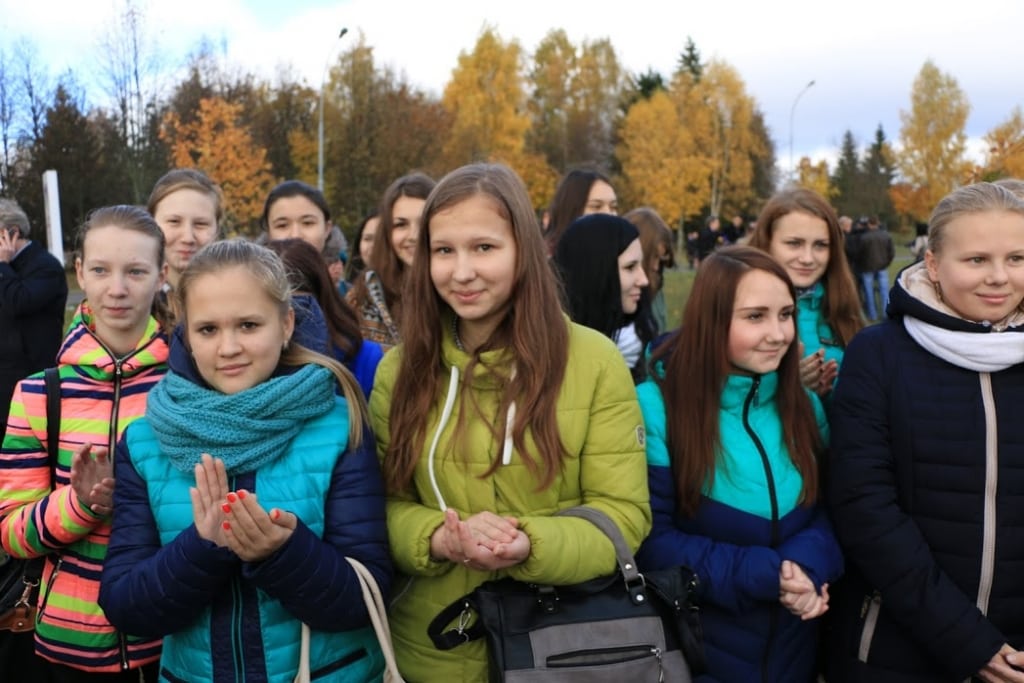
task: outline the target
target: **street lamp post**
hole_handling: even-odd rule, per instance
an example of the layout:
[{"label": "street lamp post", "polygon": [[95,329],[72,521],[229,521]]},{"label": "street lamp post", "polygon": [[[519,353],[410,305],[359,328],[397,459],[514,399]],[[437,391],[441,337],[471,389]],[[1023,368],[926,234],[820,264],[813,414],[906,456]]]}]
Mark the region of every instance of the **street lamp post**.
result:
[{"label": "street lamp post", "polygon": [[[330,58],[330,54],[325,61],[322,77],[319,99],[318,146],[318,188],[322,193],[324,186],[324,94]],[[339,40],[346,34],[348,29],[343,26],[338,35]]]},{"label": "street lamp post", "polygon": [[794,116],[796,107],[800,99],[811,87],[815,85],[815,80],[812,79],[795,97],[791,107],[789,125],[789,146],[790,168],[790,175],[791,179],[796,178],[796,170],[794,160],[793,144],[794,138]]}]

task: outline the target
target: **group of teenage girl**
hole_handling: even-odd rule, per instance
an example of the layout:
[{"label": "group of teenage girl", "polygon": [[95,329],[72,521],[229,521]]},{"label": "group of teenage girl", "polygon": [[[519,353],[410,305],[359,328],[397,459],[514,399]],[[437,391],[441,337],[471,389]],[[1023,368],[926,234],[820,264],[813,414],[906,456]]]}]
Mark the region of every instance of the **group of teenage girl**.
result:
[{"label": "group of teenage girl", "polygon": [[354,242],[352,285],[343,301],[322,260],[331,214],[321,192],[296,180],[274,187],[262,212],[266,243],[219,239],[222,210],[219,188],[198,170],[173,170],[158,182],[147,206],[96,209],[79,231],[74,273],[85,295],[58,354],[61,406],[57,462],[47,459],[47,392],[42,374],[24,379],[16,390],[0,457],[0,543],[15,558],[45,557],[32,657],[21,670],[37,681],[293,681],[303,625],[310,629],[308,655],[313,681],[379,681],[385,664],[348,557],[366,565],[385,594],[398,667],[408,682],[486,681],[489,657],[482,639],[442,652],[427,637],[427,626],[442,609],[486,580],[508,576],[532,584],[570,585],[615,572],[615,548],[596,526],[556,512],[579,504],[599,509],[616,523],[644,571],[684,564],[695,571],[707,669],[697,680],[716,681],[1024,681],[1024,424],[1013,412],[1024,400],[1024,194],[1014,183],[980,183],[955,190],[934,207],[924,260],[903,270],[892,290],[886,322],[865,328],[834,209],[809,189],[786,189],[766,202],[749,245],[722,248],[701,262],[678,330],[666,330],[661,276],[674,257],[671,231],[646,207],[618,216],[614,185],[602,174],[576,170],[563,179],[543,230],[520,178],[502,164],[472,164],[434,180],[417,172],[394,181]]}]

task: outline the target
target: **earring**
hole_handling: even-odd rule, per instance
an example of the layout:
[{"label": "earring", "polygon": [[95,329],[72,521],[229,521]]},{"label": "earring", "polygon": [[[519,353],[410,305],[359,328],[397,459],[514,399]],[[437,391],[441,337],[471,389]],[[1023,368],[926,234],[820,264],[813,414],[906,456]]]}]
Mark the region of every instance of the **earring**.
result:
[{"label": "earring", "polygon": [[932,282],[935,294],[940,302],[944,302],[941,285],[937,280]]},{"label": "earring", "polygon": [[285,340],[282,347],[282,351],[285,352],[288,350],[289,346],[289,340]]}]

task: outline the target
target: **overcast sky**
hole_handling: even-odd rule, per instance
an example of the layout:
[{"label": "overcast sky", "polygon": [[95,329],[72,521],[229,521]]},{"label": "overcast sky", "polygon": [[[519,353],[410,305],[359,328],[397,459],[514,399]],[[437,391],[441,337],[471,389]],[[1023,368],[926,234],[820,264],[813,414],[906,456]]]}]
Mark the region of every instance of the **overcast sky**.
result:
[{"label": "overcast sky", "polygon": [[[966,128],[976,154],[983,147],[979,138],[1024,104],[1024,39],[1024,3],[1019,0],[903,2],[896,0],[860,0],[856,2],[789,0],[762,2],[631,0],[588,4],[555,0],[346,0],[182,0],[141,2],[151,34],[170,68],[178,66],[205,36],[231,63],[271,76],[280,65],[290,64],[313,86],[318,88],[326,65],[362,31],[379,61],[390,65],[420,87],[439,94],[462,51],[470,51],[485,23],[530,51],[551,28],[564,28],[573,42],[608,37],[626,69],[637,73],[651,68],[669,76],[689,35],[705,59],[715,57],[734,65],[762,110],[776,145],[779,166],[788,167],[791,134],[795,157],[834,158],[845,130],[850,129],[861,146],[870,142],[879,123],[892,142],[899,138],[900,112],[909,109],[912,82],[927,58],[958,81],[972,107]],[[0,34],[5,42],[22,35],[32,40],[55,74],[71,67],[86,85],[97,73],[99,39],[121,3],[117,0],[0,0]],[[336,35],[343,26],[350,31],[340,42]],[[89,87],[90,103],[103,100]],[[816,83],[800,95],[811,79]]]}]

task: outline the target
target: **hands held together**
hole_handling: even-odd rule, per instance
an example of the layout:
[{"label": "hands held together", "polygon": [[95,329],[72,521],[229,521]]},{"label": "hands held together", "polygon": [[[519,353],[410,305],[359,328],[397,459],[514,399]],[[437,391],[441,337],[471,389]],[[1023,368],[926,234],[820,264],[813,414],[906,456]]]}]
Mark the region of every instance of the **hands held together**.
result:
[{"label": "hands held together", "polygon": [[785,559],[780,566],[780,603],[793,614],[806,621],[823,615],[828,609],[828,584],[823,584],[820,595],[811,580],[797,563]]},{"label": "hands held together", "polygon": [[460,521],[457,511],[450,508],[445,513],[444,523],[435,530],[430,539],[430,553],[432,557],[463,564],[475,570],[492,571],[517,565],[529,557],[531,548],[529,537],[518,528],[518,520],[513,517],[505,517],[489,512],[481,512]]},{"label": "hands held together", "polygon": [[114,486],[113,468],[108,449],[104,447],[95,447],[91,444],[85,443],[77,448],[72,456],[70,475],[70,483],[73,491],[80,503],[97,515],[104,516],[111,514],[113,504],[112,497]]},{"label": "hands held together", "polygon": [[196,486],[190,489],[195,527],[200,537],[222,547],[228,548],[244,561],[254,562],[266,559],[284,544],[297,526],[297,519],[294,514],[275,508],[268,511],[259,505],[256,494],[241,490],[234,492],[229,491],[226,471],[222,461],[203,453],[201,462],[195,466]]},{"label": "hands held together", "polygon": [[838,374],[838,363],[834,360],[824,361],[824,350],[820,349],[812,354],[804,356],[804,346],[801,342],[799,346],[801,356],[800,365],[800,375],[803,384],[820,396],[824,396],[829,393]]}]

